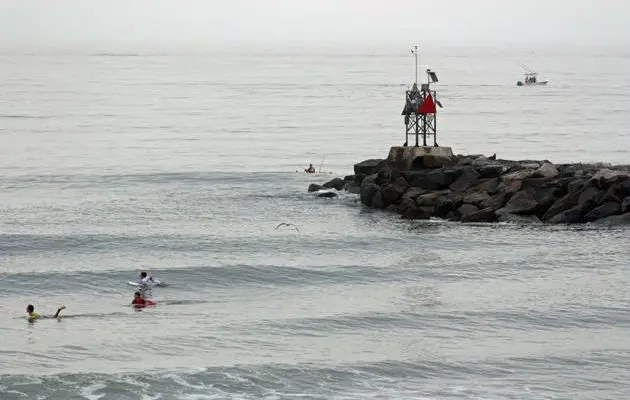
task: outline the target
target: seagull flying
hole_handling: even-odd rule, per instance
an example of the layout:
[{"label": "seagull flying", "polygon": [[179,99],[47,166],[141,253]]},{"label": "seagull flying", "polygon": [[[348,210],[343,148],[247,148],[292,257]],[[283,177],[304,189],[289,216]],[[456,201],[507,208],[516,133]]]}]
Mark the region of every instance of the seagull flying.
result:
[{"label": "seagull flying", "polygon": [[288,223],[280,223],[275,229],[277,230],[279,227],[284,225],[285,226],[291,226],[295,228],[297,232],[298,231],[299,233],[299,229],[294,224]]}]

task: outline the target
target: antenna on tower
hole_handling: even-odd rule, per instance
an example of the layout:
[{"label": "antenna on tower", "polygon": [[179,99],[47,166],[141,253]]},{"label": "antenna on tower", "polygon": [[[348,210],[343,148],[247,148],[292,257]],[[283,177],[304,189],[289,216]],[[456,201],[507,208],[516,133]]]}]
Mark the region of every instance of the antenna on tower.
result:
[{"label": "antenna on tower", "polygon": [[415,48],[410,50],[411,53],[414,54],[415,58],[415,79],[414,83],[416,84],[417,87],[418,77],[418,45],[416,45],[413,47]]}]

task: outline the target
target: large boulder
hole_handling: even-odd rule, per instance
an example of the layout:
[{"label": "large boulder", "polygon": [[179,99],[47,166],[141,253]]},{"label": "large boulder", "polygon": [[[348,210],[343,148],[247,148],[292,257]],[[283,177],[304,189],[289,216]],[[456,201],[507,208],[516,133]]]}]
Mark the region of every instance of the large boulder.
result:
[{"label": "large boulder", "polygon": [[495,213],[494,209],[490,208],[485,208],[472,213],[467,214],[461,218],[461,222],[492,222],[496,221],[497,217],[496,213]]},{"label": "large boulder", "polygon": [[502,208],[501,213],[520,214],[534,214],[539,205],[538,201],[534,197],[535,189],[529,187],[528,189],[520,191],[513,195],[504,207]]},{"label": "large boulder", "polygon": [[620,204],[616,202],[607,202],[595,208],[589,212],[584,216],[584,221],[589,222],[600,219],[608,217],[614,215],[619,214],[621,210]]},{"label": "large boulder", "polygon": [[532,224],[539,224],[543,222],[535,215],[520,215],[508,213],[502,213],[500,211],[496,211],[497,217],[497,221],[506,223],[527,225]]},{"label": "large boulder", "polygon": [[481,202],[479,205],[482,209],[490,208],[494,210],[499,209],[505,205],[508,199],[507,195],[504,193],[498,193]]},{"label": "large boulder", "polygon": [[507,181],[505,182],[501,182],[498,187],[497,189],[499,193],[503,193],[510,197],[515,193],[516,193],[521,190],[522,186],[522,182],[520,181]]},{"label": "large boulder", "polygon": [[603,193],[599,189],[592,185],[586,185],[584,189],[581,192],[578,198],[578,206],[584,213],[589,210],[595,207],[598,203],[600,198],[603,197]]},{"label": "large boulder", "polygon": [[436,216],[443,218],[447,218],[451,215],[455,214],[457,209],[463,204],[463,194],[456,192],[450,192],[441,197],[435,209]]},{"label": "large boulder", "polygon": [[630,225],[630,213],[626,213],[621,215],[615,215],[600,219],[593,222],[594,224],[607,226]]},{"label": "large boulder", "polygon": [[333,198],[338,196],[338,194],[334,192],[326,191],[325,191],[317,194],[317,197],[326,198]]},{"label": "large boulder", "polygon": [[480,175],[473,167],[467,166],[462,168],[459,176],[450,186],[450,190],[457,192],[463,192],[472,187],[477,185]]},{"label": "large boulder", "polygon": [[355,176],[358,175],[368,176],[377,172],[384,167],[386,163],[386,159],[369,159],[354,165],[354,170]]},{"label": "large boulder", "polygon": [[371,200],[371,207],[373,208],[380,209],[384,209],[387,205],[385,203],[383,199],[382,192],[379,188],[373,192]]},{"label": "large boulder", "polygon": [[579,192],[572,192],[574,193],[569,193],[554,202],[545,213],[541,218],[545,221],[551,220],[555,216],[559,214],[572,208],[577,206],[579,197]]},{"label": "large boulder", "polygon": [[548,220],[549,223],[557,224],[558,223],[564,223],[568,224],[573,223],[577,223],[581,221],[582,212],[579,206],[574,207],[569,209],[561,212],[555,215]]},{"label": "large boulder", "polygon": [[630,179],[630,171],[617,170],[613,170],[606,168],[597,171],[591,178],[591,180],[597,188],[602,189],[607,189],[610,185],[620,181]]},{"label": "large boulder", "polygon": [[401,217],[405,219],[427,219],[431,218],[432,214],[432,209],[424,207],[413,206],[401,211]]},{"label": "large boulder", "polygon": [[368,206],[372,206],[372,200],[375,193],[380,191],[380,187],[374,183],[366,183],[364,182],[361,187],[360,192],[360,199],[362,203]]},{"label": "large boulder", "polygon": [[504,181],[521,181],[524,179],[531,178],[534,173],[535,170],[527,168],[519,170],[504,175],[500,178]]},{"label": "large boulder", "polygon": [[433,182],[438,189],[444,189],[448,187],[462,174],[462,170],[457,168],[443,168],[428,172],[427,177],[429,180]]},{"label": "large boulder", "polygon": [[341,190],[345,187],[345,183],[344,179],[339,178],[335,178],[323,184],[322,187],[328,189],[333,188],[337,190]]},{"label": "large boulder", "polygon": [[503,165],[499,164],[487,164],[476,168],[479,173],[481,178],[492,178],[499,177],[507,169]]},{"label": "large boulder", "polygon": [[310,184],[308,188],[308,192],[316,192],[322,189],[322,186],[320,185],[314,184]]},{"label": "large boulder", "polygon": [[459,219],[463,219],[468,218],[479,211],[478,207],[475,206],[471,204],[462,204],[457,210],[455,214]]},{"label": "large boulder", "polygon": [[382,194],[383,200],[387,205],[395,203],[399,201],[403,194],[409,187],[408,182],[402,177],[400,177],[391,183],[382,188]]},{"label": "large boulder", "polygon": [[428,173],[429,175],[429,170],[412,170],[406,172],[405,176],[410,185],[415,188],[419,188],[425,190],[437,190],[438,186],[435,181],[429,178]]},{"label": "large boulder", "polygon": [[499,209],[499,214],[505,214],[505,213],[521,215],[536,215],[540,218],[544,213],[557,199],[556,195],[558,191],[558,188],[552,187],[548,188],[540,187],[538,188],[530,187],[515,193],[500,211]]},{"label": "large boulder", "polygon": [[559,175],[559,171],[558,170],[553,164],[549,163],[543,163],[539,168],[535,170],[532,176],[536,177],[553,178],[557,177]]},{"label": "large boulder", "polygon": [[438,205],[441,201],[441,199],[446,198],[445,193],[441,192],[431,192],[424,194],[420,195],[415,198],[416,204],[419,206],[430,207],[434,207]]},{"label": "large boulder", "polygon": [[361,185],[356,182],[353,181],[351,182],[346,181],[344,185],[344,190],[348,191],[350,193],[354,194],[358,194],[360,193]]},{"label": "large boulder", "polygon": [[[441,168],[451,163],[452,159],[451,157],[447,157],[443,155],[431,154],[426,154],[417,158],[421,158],[421,163],[423,168]],[[415,166],[415,161],[414,164]]]},{"label": "large boulder", "polygon": [[621,199],[626,198],[624,197],[630,196],[630,179],[623,179],[611,184],[608,190],[613,191],[614,195]]},{"label": "large boulder", "polygon": [[491,197],[490,196],[487,192],[483,191],[475,191],[473,190],[464,195],[463,200],[463,202],[468,204],[472,204],[476,206],[479,206],[479,204],[489,199]]},{"label": "large boulder", "polygon": [[490,178],[484,180],[472,189],[472,190],[479,191],[483,191],[491,195],[496,193],[498,190],[499,183],[499,179],[497,178]]},{"label": "large boulder", "polygon": [[406,199],[410,199],[414,200],[414,205],[415,203],[415,198],[420,195],[428,192],[427,190],[415,187],[409,187],[403,194],[401,198],[401,202],[402,201]]},{"label": "large boulder", "polygon": [[579,180],[574,180],[567,185],[567,190],[569,194],[576,193],[582,191],[587,184],[588,184],[588,180],[586,179],[577,179]]},{"label": "large boulder", "polygon": [[456,168],[441,168],[443,169],[429,170],[414,170],[406,172],[405,175],[412,186],[428,190],[439,190],[447,188],[450,185],[461,175],[462,171]]}]

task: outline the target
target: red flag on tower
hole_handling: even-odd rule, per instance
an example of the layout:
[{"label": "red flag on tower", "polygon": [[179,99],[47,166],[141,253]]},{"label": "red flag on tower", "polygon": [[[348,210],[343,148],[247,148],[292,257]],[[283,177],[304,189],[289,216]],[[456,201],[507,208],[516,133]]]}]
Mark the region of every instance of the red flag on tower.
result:
[{"label": "red flag on tower", "polygon": [[430,92],[421,105],[418,110],[418,114],[425,114],[436,113],[436,105]]}]

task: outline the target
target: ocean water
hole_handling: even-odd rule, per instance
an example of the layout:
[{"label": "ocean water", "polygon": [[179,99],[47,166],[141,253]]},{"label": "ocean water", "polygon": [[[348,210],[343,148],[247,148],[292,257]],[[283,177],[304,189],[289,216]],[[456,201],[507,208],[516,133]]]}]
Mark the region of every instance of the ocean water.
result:
[{"label": "ocean water", "polygon": [[[83,48],[1,49],[0,60],[0,399],[622,399],[629,398],[630,256],[629,228],[462,224],[437,221],[404,221],[394,215],[363,208],[354,194],[324,200],[306,192],[308,185],[351,173],[354,162],[386,156],[389,147],[404,142],[401,113],[405,89],[413,78],[413,61],[406,48],[137,48],[97,45]],[[502,158],[629,163],[630,55],[625,49],[567,47],[559,48],[424,48],[419,63],[438,72],[439,144],[452,146],[456,153],[495,153]],[[134,289],[125,282],[136,279],[142,269],[170,285],[152,290],[157,307],[134,312],[129,305]],[[516,88],[522,62],[535,68],[551,83],[546,87]],[[24,308],[31,302],[44,315],[65,304],[64,318],[27,323]],[[298,172],[310,162],[323,172],[312,176]],[[275,227],[282,222],[292,223],[299,228]]]}]

